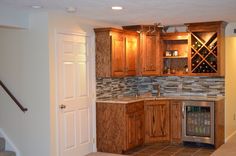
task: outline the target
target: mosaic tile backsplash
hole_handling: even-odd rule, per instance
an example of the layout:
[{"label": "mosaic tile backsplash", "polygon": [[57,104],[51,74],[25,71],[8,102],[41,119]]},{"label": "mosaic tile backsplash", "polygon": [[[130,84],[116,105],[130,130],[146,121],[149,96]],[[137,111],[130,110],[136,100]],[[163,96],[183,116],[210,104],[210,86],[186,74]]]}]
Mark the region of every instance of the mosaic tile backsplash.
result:
[{"label": "mosaic tile backsplash", "polygon": [[98,99],[111,98],[125,96],[144,95],[142,94],[150,93],[155,96],[157,92],[156,87],[153,86],[156,84],[160,84],[161,91],[161,95],[166,96],[224,96],[225,92],[225,81],[224,77],[179,77],[175,76],[161,77],[157,77],[153,76],[151,77],[136,77],[114,78],[97,78],[96,91],[97,97]]}]

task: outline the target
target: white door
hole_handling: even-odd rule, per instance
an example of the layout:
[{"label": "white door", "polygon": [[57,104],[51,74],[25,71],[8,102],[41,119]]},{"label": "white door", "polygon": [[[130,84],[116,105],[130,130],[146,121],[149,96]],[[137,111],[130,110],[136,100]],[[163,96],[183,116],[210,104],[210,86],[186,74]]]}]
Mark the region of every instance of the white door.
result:
[{"label": "white door", "polygon": [[58,66],[57,70],[58,86],[58,102],[59,134],[59,148],[60,156],[83,156],[91,152],[92,152],[92,137],[91,106],[90,86],[89,65],[89,61],[88,38],[84,35],[72,35],[58,34],[57,41],[57,58]]}]

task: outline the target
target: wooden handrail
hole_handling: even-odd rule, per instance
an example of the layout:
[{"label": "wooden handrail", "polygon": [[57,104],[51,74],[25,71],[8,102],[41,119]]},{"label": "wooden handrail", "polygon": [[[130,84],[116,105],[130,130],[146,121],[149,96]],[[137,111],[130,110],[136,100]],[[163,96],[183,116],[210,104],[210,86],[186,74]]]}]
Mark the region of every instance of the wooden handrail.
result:
[{"label": "wooden handrail", "polygon": [[28,109],[22,106],[21,104],[9,90],[3,83],[0,79],[0,84],[2,87],[11,98],[23,112],[26,112]]}]

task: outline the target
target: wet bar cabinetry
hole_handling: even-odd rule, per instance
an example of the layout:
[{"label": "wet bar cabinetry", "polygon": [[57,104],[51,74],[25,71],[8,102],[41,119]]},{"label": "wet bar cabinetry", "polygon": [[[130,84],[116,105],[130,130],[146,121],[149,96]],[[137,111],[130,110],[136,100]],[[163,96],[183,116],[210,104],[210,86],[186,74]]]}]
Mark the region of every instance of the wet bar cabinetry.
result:
[{"label": "wet bar cabinetry", "polygon": [[[128,150],[136,147],[140,145],[154,143],[159,142],[178,143],[182,143],[182,128],[184,124],[182,120],[184,116],[182,111],[184,99],[175,99],[174,97],[172,98],[152,100],[154,99],[137,99],[130,102],[124,102],[124,100],[112,102],[113,101],[103,102],[105,101],[97,102],[96,107],[97,141],[97,147],[98,151],[103,152],[119,153],[123,153]],[[224,101],[225,100],[221,99],[216,101],[212,100],[209,101],[214,103],[214,112],[215,116],[214,125],[215,140],[214,145],[216,149],[224,143]]]},{"label": "wet bar cabinetry", "polygon": [[96,77],[119,77],[140,75],[149,76],[196,76],[224,76],[224,63],[225,56],[224,47],[225,49],[224,42],[225,36],[224,32],[226,23],[221,21],[215,22],[189,23],[185,24],[187,28],[187,32],[173,32],[171,33],[163,32],[161,28],[155,28],[149,25],[145,25],[123,26],[123,30],[111,28],[101,28],[95,29],[96,39]]},{"label": "wet bar cabinetry", "polygon": [[109,28],[97,28],[96,30],[95,28],[96,40],[96,76],[99,77],[117,77],[132,76],[136,75],[137,61],[137,56],[139,45],[138,40],[139,42],[139,38],[138,33],[129,31],[119,30],[121,29]]}]

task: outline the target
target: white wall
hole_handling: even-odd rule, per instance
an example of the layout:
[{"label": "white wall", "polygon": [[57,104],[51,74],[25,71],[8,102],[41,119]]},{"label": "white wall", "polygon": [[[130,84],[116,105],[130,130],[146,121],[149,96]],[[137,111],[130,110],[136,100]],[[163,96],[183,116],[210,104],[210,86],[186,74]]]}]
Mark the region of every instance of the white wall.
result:
[{"label": "white wall", "polygon": [[28,28],[29,26],[29,13],[25,11],[14,8],[10,8],[2,5],[0,5],[0,27],[17,28]]},{"label": "white wall", "polygon": [[226,129],[226,133],[225,131],[226,138],[229,138],[235,131],[236,133],[236,120],[234,119],[234,115],[236,115],[236,70],[236,34],[233,33],[233,29],[236,29],[236,23],[229,23],[226,28],[226,40],[225,44],[226,48],[225,53],[226,51],[226,58],[225,62],[226,68],[225,82],[226,82],[225,86],[226,88],[225,107],[225,113]]},{"label": "white wall", "polygon": [[50,141],[49,120],[50,119],[49,112],[49,65],[48,42],[48,15],[45,13],[36,13],[30,15],[29,20],[30,24],[30,28],[25,30],[0,28],[0,78],[24,106],[30,110],[24,114],[1,88],[0,90],[0,126],[19,150],[22,156],[49,156],[49,145]]}]

